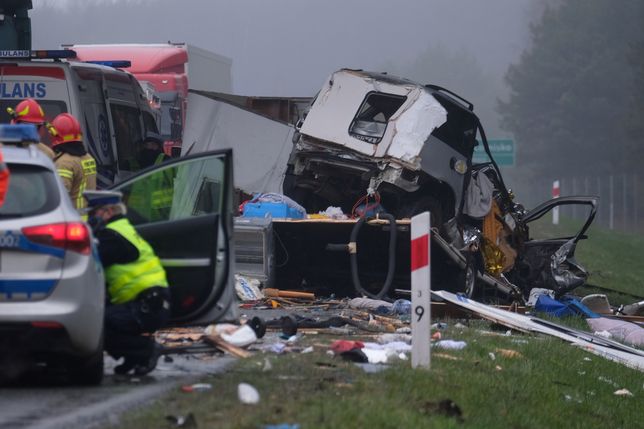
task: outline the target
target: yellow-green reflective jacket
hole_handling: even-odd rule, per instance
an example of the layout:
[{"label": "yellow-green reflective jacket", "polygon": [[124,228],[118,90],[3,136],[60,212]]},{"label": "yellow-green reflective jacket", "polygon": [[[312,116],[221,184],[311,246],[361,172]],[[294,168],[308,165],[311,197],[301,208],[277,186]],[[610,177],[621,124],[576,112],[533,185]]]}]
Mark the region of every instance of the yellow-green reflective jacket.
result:
[{"label": "yellow-green reflective jacket", "polygon": [[115,304],[121,304],[134,300],[138,294],[147,289],[155,286],[168,287],[165,271],[150,245],[139,235],[129,221],[125,218],[108,223],[106,227],[117,232],[135,246],[139,252],[139,258],[135,261],[124,264],[114,264],[108,267],[105,271],[109,294],[111,302]]}]

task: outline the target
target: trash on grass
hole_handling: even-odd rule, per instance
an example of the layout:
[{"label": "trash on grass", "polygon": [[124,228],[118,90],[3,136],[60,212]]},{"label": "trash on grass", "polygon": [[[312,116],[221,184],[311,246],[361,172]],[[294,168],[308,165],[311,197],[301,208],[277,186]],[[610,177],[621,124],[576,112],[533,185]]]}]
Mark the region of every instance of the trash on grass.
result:
[{"label": "trash on grass", "polygon": [[510,358],[522,358],[523,356],[521,353],[515,350],[509,349],[496,348],[495,351],[502,355],[503,357]]},{"label": "trash on grass", "polygon": [[197,383],[195,384],[189,385],[185,385],[181,387],[181,390],[186,393],[199,392],[207,391],[212,389],[212,385],[208,383]]},{"label": "trash on grass", "polygon": [[632,392],[631,393],[628,389],[622,388],[624,389],[620,389],[614,392],[614,395],[621,396],[630,396],[630,397],[634,396]]},{"label": "trash on grass", "polygon": [[263,426],[263,429],[300,429],[300,424],[295,424],[284,423],[280,424],[275,424],[267,425]]},{"label": "trash on grass", "polygon": [[256,388],[249,384],[245,383],[240,383],[238,386],[238,395],[239,401],[245,404],[255,404],[259,403],[260,399],[260,395]]},{"label": "trash on grass", "polygon": [[169,415],[164,418],[171,423],[176,427],[180,427],[188,429],[197,427],[196,419],[192,413],[190,413],[185,416],[177,416]]},{"label": "trash on grass", "polygon": [[592,311],[599,314],[606,315],[612,315],[613,313],[608,300],[607,296],[604,294],[591,294],[586,296],[581,299],[581,303],[588,307]]},{"label": "trash on grass", "polygon": [[354,364],[364,370],[364,372],[369,373],[377,373],[385,370],[388,369],[388,366],[379,364],[371,363],[358,363],[358,362]]},{"label": "trash on grass", "polygon": [[443,349],[452,350],[460,350],[466,347],[467,343],[465,341],[447,340],[440,340],[433,344],[434,347],[443,348]]}]

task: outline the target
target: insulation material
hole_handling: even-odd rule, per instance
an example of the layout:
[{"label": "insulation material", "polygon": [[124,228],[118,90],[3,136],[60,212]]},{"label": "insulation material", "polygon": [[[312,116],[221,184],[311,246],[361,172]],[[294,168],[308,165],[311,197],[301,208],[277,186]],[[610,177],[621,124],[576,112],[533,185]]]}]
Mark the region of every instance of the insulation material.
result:
[{"label": "insulation material", "polygon": [[601,317],[599,318],[592,318],[586,319],[590,327],[595,331],[606,331],[610,333],[614,339],[636,346],[640,347],[644,346],[644,328],[633,323],[625,321]]},{"label": "insulation material", "polygon": [[395,126],[395,133],[387,154],[392,157],[411,163],[415,162],[425,142],[433,130],[445,123],[447,119],[447,112],[439,102],[430,94],[424,91],[420,91],[417,98],[413,101],[408,109],[403,111],[397,117],[393,116],[389,124]]}]

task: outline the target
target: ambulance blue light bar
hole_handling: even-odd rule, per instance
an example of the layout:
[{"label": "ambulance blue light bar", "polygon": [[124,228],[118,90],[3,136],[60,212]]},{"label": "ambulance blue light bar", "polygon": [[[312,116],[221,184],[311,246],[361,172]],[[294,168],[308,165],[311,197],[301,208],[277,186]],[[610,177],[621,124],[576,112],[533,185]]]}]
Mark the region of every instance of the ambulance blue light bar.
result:
[{"label": "ambulance blue light bar", "polygon": [[72,50],[0,50],[0,59],[57,59],[72,58],[76,57],[76,52]]},{"label": "ambulance blue light bar", "polygon": [[4,144],[34,142],[38,142],[40,139],[36,126],[32,124],[2,124],[0,127],[0,142]]},{"label": "ambulance blue light bar", "polygon": [[131,61],[127,60],[110,60],[100,61],[96,60],[98,61],[84,61],[87,63],[107,66],[115,68],[127,68],[131,66]]}]

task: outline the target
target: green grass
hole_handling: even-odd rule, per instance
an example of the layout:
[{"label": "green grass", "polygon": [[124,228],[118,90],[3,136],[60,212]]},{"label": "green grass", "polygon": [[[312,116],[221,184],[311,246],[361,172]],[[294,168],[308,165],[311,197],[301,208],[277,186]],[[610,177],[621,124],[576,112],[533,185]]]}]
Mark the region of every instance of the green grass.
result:
[{"label": "green grass", "polygon": [[[463,330],[448,329],[443,338],[466,340],[469,345],[462,351],[434,351],[453,356],[461,360],[450,360],[433,356],[431,370],[412,369],[409,361],[400,361],[381,373],[369,375],[353,364],[325,354],[325,349],[317,347],[312,354],[260,355],[240,362],[233,371],[203,380],[213,384],[212,391],[196,393],[174,392],[151,407],[126,417],[118,428],[174,427],[165,421],[165,416],[194,414],[199,427],[236,428],[260,428],[267,424],[296,423],[302,428],[556,428],[642,428],[641,398],[644,393],[642,373],[594,356],[557,339],[544,337],[483,335],[478,328],[488,327],[483,321]],[[260,391],[261,399],[259,405],[242,405],[237,398],[237,385],[240,381],[250,383]],[[438,403],[446,398],[452,401],[462,410],[462,417],[449,416],[439,410]],[[500,355],[499,348],[517,350],[523,357],[507,358]],[[619,397],[612,393],[626,387],[635,397]],[[272,371],[262,371],[266,358],[272,363]],[[331,342],[330,338],[315,336],[315,342]],[[490,359],[489,352],[495,353],[496,360]]]},{"label": "green grass", "polygon": [[582,241],[578,246],[577,257],[587,268],[590,272],[589,284],[593,284],[616,291],[644,298],[644,236],[634,235],[611,231],[595,227],[591,227],[588,240]]}]

